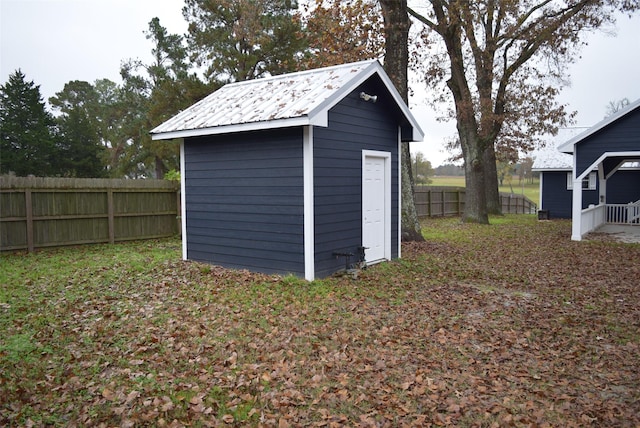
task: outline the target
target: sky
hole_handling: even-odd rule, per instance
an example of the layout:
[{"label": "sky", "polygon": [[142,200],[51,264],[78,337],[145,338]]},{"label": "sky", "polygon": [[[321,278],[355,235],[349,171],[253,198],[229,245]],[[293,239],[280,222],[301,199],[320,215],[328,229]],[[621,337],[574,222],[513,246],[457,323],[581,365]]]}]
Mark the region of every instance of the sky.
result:
[{"label": "sky", "polygon": [[[130,59],[151,60],[152,43],[143,36],[149,21],[155,16],[170,33],[184,34],[188,26],[182,15],[183,0],[0,0],[0,83],[4,84],[15,70],[21,69],[27,79],[38,85],[45,101],[64,88],[64,84],[72,80],[94,81],[105,78],[120,83],[119,69],[122,61]],[[581,50],[580,59],[566,70],[572,84],[562,92],[559,101],[578,113],[576,127],[589,127],[602,120],[609,102],[627,98],[632,102],[640,97],[640,13],[632,18],[620,16],[614,36],[600,33],[587,35],[588,46]],[[434,167],[440,165],[450,156],[443,150],[445,141],[455,134],[455,123],[439,123],[435,120],[436,114],[424,101],[426,94],[415,87],[417,95],[410,100],[410,107],[425,133],[425,141],[411,144],[412,151],[421,151]]]}]

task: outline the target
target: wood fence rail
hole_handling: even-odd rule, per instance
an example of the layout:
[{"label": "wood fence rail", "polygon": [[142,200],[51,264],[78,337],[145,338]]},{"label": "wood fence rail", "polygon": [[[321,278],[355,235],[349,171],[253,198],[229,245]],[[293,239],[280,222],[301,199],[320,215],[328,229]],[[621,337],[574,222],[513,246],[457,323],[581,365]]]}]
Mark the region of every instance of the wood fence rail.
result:
[{"label": "wood fence rail", "polygon": [[[457,216],[462,215],[464,210],[466,189],[462,187],[434,186],[416,186],[414,190],[416,209],[419,217],[428,217]],[[523,195],[506,193],[500,193],[501,204],[503,213],[524,214],[535,214],[537,211],[537,205],[532,201]]]},{"label": "wood fence rail", "polygon": [[171,236],[179,233],[179,225],[176,219],[180,211],[179,184],[171,181],[155,180],[89,179],[22,177],[0,176],[0,251],[6,251],[26,249],[32,252],[37,248],[94,243],[113,242]]}]

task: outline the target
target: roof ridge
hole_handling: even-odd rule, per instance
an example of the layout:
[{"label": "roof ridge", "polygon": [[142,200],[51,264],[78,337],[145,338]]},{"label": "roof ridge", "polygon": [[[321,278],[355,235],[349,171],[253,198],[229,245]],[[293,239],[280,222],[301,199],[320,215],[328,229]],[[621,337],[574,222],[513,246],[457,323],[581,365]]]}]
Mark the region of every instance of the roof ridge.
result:
[{"label": "roof ridge", "polygon": [[379,63],[379,59],[369,59],[365,60],[328,66],[312,69],[308,69],[295,72],[291,72],[252,79],[227,83],[219,89],[230,86],[246,85],[246,84],[276,80],[288,77],[297,76],[302,76],[308,74],[312,74],[324,72],[334,69],[335,70],[359,65],[370,64],[377,62]]}]

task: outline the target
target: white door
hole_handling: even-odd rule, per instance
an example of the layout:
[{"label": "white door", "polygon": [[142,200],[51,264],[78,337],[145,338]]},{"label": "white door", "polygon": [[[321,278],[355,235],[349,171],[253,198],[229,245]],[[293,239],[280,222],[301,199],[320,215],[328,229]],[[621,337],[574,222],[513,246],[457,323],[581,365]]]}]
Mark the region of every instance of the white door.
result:
[{"label": "white door", "polygon": [[365,249],[365,261],[370,263],[390,258],[390,154],[383,152],[376,152],[364,151],[363,156],[362,187],[363,245]]}]

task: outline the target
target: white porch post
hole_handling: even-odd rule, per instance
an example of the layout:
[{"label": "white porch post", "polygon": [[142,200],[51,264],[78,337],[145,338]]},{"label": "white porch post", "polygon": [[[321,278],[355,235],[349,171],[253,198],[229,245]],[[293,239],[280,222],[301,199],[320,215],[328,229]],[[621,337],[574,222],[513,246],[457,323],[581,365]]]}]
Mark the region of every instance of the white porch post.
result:
[{"label": "white porch post", "polygon": [[575,241],[581,241],[582,237],[581,229],[582,213],[582,179],[575,179],[575,170],[574,168],[573,178],[572,201],[572,232],[571,239]]},{"label": "white porch post", "polygon": [[604,172],[604,168],[603,163],[599,163],[598,167],[599,193],[599,204],[605,204],[606,202],[606,185],[607,181]]}]

